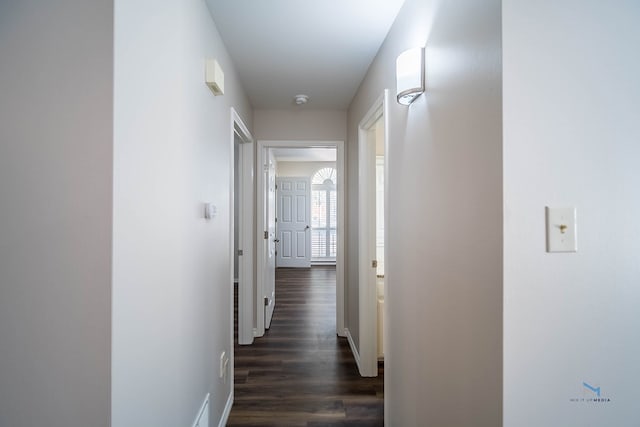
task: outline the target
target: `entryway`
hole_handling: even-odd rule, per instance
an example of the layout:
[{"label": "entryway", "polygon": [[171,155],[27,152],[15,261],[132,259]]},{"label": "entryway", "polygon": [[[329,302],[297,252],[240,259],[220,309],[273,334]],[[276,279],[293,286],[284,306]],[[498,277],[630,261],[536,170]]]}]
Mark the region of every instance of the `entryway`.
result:
[{"label": "entryway", "polygon": [[[345,337],[344,318],[344,264],[345,260],[344,241],[344,227],[337,226],[344,223],[344,190],[345,150],[343,141],[258,141],[256,164],[260,172],[256,174],[258,194],[257,199],[257,235],[263,236],[258,244],[257,262],[256,311],[256,325],[255,336],[262,336],[269,327],[274,308],[277,304],[273,274],[276,265],[290,267],[308,267],[312,264],[324,263],[335,264],[336,274],[336,285],[335,334]],[[324,163],[320,166],[311,162],[294,161],[306,152],[333,152],[333,161],[330,167]],[[321,184],[312,184],[313,179],[323,169],[333,169],[331,176],[323,178]],[[322,195],[326,197],[323,203],[319,202]],[[278,231],[272,232],[272,226]]]},{"label": "entryway", "polygon": [[386,212],[385,195],[387,186],[386,157],[388,152],[387,119],[388,92],[386,89],[382,96],[375,102],[359,124],[358,146],[359,184],[359,212],[358,216],[359,248],[358,270],[359,274],[359,348],[352,347],[357,359],[360,372],[363,376],[376,376],[378,369],[378,361],[384,357],[384,303],[388,290],[388,284],[385,278],[385,222]]}]

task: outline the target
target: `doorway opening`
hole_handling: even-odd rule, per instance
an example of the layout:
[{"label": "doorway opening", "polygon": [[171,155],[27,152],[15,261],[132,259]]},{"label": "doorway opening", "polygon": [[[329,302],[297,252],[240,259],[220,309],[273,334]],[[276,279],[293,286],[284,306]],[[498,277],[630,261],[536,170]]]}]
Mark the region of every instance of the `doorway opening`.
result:
[{"label": "doorway opening", "polygon": [[[320,225],[321,221],[320,217],[314,218],[312,211],[312,178],[321,168],[316,168],[310,173],[295,168],[291,159],[307,150],[329,152],[331,149],[334,153],[335,184],[333,206],[335,220],[334,233],[335,250],[333,262],[336,266],[336,334],[345,337],[344,304],[345,297],[344,292],[344,226],[344,192],[345,150],[344,141],[258,141],[256,164],[265,172],[257,174],[257,205],[260,210],[257,216],[256,232],[264,237],[264,244],[258,244],[257,263],[257,292],[256,317],[257,321],[256,336],[263,336],[268,325],[266,302],[275,289],[275,280],[271,280],[270,248],[273,243],[276,262],[281,266],[284,258],[291,257],[305,260],[310,267],[312,256],[312,240],[314,220]],[[277,179],[276,201],[278,208],[276,214],[277,233],[275,237],[270,236],[270,220],[268,215],[270,194],[266,184],[270,179],[268,171],[273,158]],[[328,226],[323,228],[326,237],[327,231],[331,235],[331,217]]]},{"label": "doorway opening", "polygon": [[[253,205],[254,193],[253,170],[254,146],[251,134],[235,109],[231,108],[231,130],[230,139],[231,189],[230,242],[231,282],[233,287],[231,294],[231,307],[234,307],[234,293],[238,293],[238,314],[237,335],[239,344],[252,344],[254,336],[253,326],[254,322],[254,268],[253,263],[254,239]],[[234,335],[236,334],[233,316],[233,310],[231,310],[231,323],[232,327],[231,336],[231,348],[233,348]]]},{"label": "doorway opening", "polygon": [[387,170],[388,136],[388,93],[386,89],[383,94],[373,105],[359,124],[358,154],[359,176],[359,251],[358,267],[359,275],[359,349],[352,348],[359,361],[358,365],[361,376],[378,376],[378,361],[384,357],[384,337],[385,333],[384,318],[384,300],[389,288],[385,275],[385,249],[386,210],[385,194],[388,190]]}]

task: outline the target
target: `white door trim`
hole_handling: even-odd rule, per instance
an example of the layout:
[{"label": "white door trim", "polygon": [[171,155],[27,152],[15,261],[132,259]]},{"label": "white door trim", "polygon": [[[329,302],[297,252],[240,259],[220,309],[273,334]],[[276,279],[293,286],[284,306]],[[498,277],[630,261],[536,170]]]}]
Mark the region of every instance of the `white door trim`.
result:
[{"label": "white door trim", "polygon": [[[345,244],[346,235],[345,230],[346,226],[345,213],[346,177],[345,146],[344,141],[305,141],[257,140],[256,164],[259,171],[256,175],[257,183],[256,188],[260,189],[264,187],[261,168],[264,163],[264,157],[263,152],[265,148],[330,148],[335,147],[337,151],[336,165],[338,178],[337,188],[338,208],[338,217],[336,271],[336,334],[345,337],[345,299],[344,282],[345,260]],[[256,336],[262,336],[264,332],[264,321],[260,322],[260,319],[264,319],[263,313],[264,309],[260,304],[256,304],[256,315],[257,321]],[[264,219],[257,215],[256,236],[263,234],[265,228]],[[256,290],[256,295],[262,295],[264,287],[262,275],[257,273]],[[258,273],[264,270],[263,259],[265,254],[257,253],[256,257]],[[261,206],[264,201],[264,193],[258,190],[256,206]],[[258,244],[258,251],[260,252],[262,246]]]},{"label": "white door trim", "polygon": [[[253,250],[254,246],[253,229],[254,200],[253,173],[253,157],[254,146],[251,134],[241,118],[234,108],[231,108],[231,133],[230,138],[231,142],[230,153],[231,176],[230,225],[231,283],[233,283],[234,262],[236,251],[242,250],[243,255],[238,257],[239,263],[238,276],[238,344],[251,344],[253,340],[253,291],[254,287],[253,282],[254,275]],[[234,195],[234,170],[235,166],[234,147],[236,134],[242,142],[239,152],[239,169],[240,187],[238,236],[239,248],[234,247]],[[231,297],[231,348],[233,348],[233,302],[233,291]]]},{"label": "white door trim", "polygon": [[[377,306],[376,271],[371,262],[376,259],[375,192],[376,188],[375,165],[376,158],[375,143],[369,137],[370,130],[382,116],[384,125],[384,144],[385,160],[388,152],[388,89],[378,98],[360,122],[358,129],[358,157],[359,216],[358,268],[359,286],[359,371],[362,376],[373,377],[378,375],[377,360],[377,327],[378,323]],[[388,160],[385,163],[385,187],[388,187],[387,170]],[[385,203],[384,208],[386,221],[387,204],[385,196]],[[386,279],[385,281],[385,297],[386,295]]]}]

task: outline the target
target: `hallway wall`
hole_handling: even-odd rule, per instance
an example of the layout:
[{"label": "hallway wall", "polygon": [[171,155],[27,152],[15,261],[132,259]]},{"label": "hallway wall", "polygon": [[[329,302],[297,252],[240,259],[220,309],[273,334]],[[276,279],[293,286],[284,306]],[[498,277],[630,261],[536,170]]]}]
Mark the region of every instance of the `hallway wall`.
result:
[{"label": "hallway wall", "polygon": [[[211,419],[217,424],[231,391],[230,380],[225,385],[218,376],[218,360],[222,351],[231,352],[232,289],[229,245],[231,158],[230,107],[234,106],[250,128],[251,110],[234,68],[204,2],[200,0],[143,0],[134,2],[117,0],[115,10],[115,87],[113,281],[113,427],[145,426],[162,427],[191,426],[207,392],[211,394]],[[225,72],[225,95],[215,97],[204,83],[204,67],[206,58],[216,58]],[[208,221],[203,218],[203,202],[213,202],[217,207],[217,217]]]},{"label": "hallway wall", "polygon": [[[505,298],[504,329],[505,427],[558,426],[575,427],[589,425],[629,427],[639,425],[640,340],[640,122],[640,58],[637,53],[640,42],[640,2],[621,0],[606,2],[567,0],[560,2],[532,2],[524,0],[504,0],[503,5],[504,65]],[[545,253],[545,207],[577,207],[578,253]],[[585,387],[583,382],[600,389],[601,402],[587,402],[598,395]]]},{"label": "hallway wall", "polygon": [[[253,110],[253,135],[256,140],[273,141],[347,141],[347,112],[342,110],[314,110],[303,107],[297,107],[293,109],[287,110],[257,109]],[[344,242],[346,252],[349,243]],[[348,261],[345,267],[345,275],[348,268]],[[344,197],[349,197],[347,192]]]},{"label": "hallway wall", "polygon": [[346,141],[346,111],[338,110],[314,110],[301,107],[293,110],[278,110],[254,109],[254,137],[258,140],[265,140],[334,141]]},{"label": "hallway wall", "polygon": [[312,178],[320,169],[327,168],[336,168],[336,162],[315,161],[313,162],[279,161],[278,166],[277,175],[284,177],[300,177],[302,176]]},{"label": "hallway wall", "polygon": [[[385,350],[385,418],[394,426],[431,425],[441,427],[500,426],[502,419],[502,209],[501,2],[497,0],[482,1],[407,0],[351,105],[348,118],[349,202],[349,224],[357,224],[358,213],[357,156],[357,126],[376,99],[389,87],[392,94],[389,109],[389,169],[387,265],[388,292],[386,296],[388,337]],[[427,92],[407,108],[395,102],[395,65],[397,56],[406,49],[427,44]],[[349,314],[357,303],[357,271],[349,270]],[[350,246],[350,266],[357,261],[357,248]],[[349,229],[349,241],[357,241],[357,226]]]},{"label": "hallway wall", "polygon": [[52,2],[32,0],[2,0],[0,7],[0,426],[21,427],[108,427],[110,415],[111,268],[113,79],[113,1],[67,0]]}]

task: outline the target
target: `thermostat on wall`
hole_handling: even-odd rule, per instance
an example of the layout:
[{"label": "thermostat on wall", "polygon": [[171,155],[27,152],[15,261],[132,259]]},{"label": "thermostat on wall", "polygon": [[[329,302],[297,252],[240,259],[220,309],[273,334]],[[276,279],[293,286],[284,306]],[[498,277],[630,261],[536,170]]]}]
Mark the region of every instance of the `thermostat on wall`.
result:
[{"label": "thermostat on wall", "polygon": [[216,60],[206,60],[205,81],[207,85],[216,96],[224,94],[224,74],[219,64]]}]

